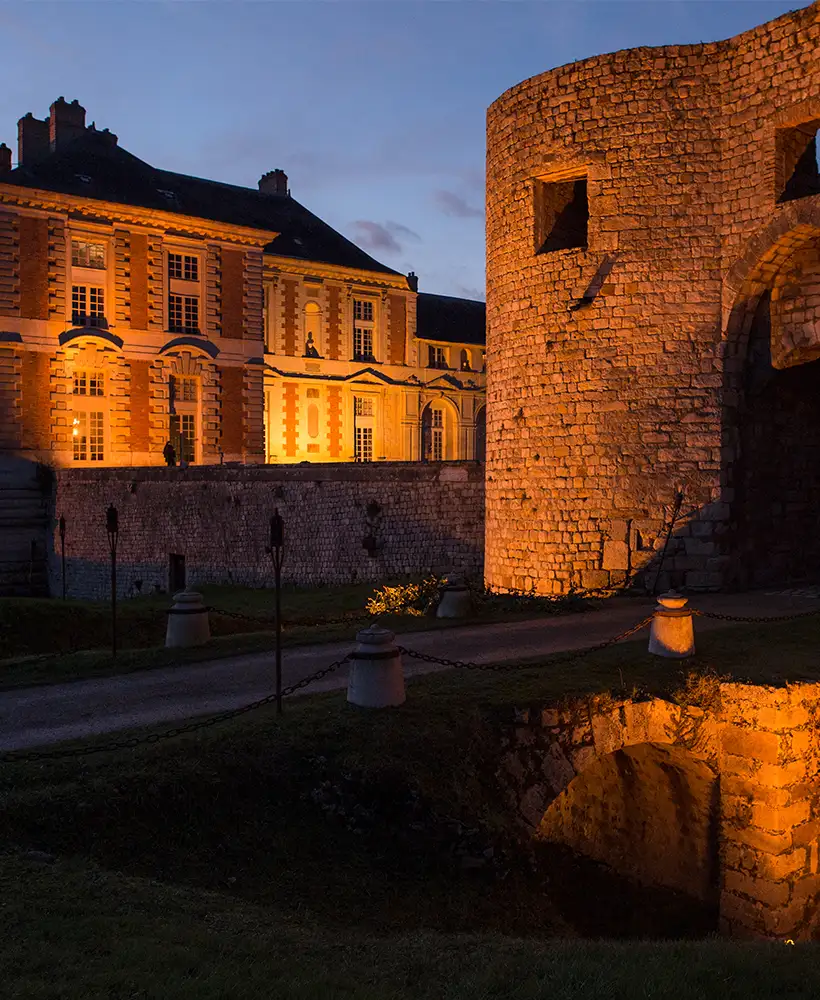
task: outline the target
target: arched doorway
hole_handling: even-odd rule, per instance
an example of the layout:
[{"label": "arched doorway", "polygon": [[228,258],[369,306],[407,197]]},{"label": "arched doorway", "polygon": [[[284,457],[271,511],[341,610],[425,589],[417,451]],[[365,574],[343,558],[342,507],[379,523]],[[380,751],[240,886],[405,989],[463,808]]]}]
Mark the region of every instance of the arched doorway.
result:
[{"label": "arched doorway", "polygon": [[432,462],[450,461],[458,458],[457,435],[457,416],[449,402],[442,398],[430,402],[424,407],[421,417],[421,461]]},{"label": "arched doorway", "polygon": [[816,581],[820,576],[820,218],[814,227],[801,225],[775,235],[767,250],[759,256],[740,290],[730,320],[727,365],[724,426],[725,478],[731,490],[732,515],[726,549],[731,558],[730,583],[746,588],[791,582]]}]

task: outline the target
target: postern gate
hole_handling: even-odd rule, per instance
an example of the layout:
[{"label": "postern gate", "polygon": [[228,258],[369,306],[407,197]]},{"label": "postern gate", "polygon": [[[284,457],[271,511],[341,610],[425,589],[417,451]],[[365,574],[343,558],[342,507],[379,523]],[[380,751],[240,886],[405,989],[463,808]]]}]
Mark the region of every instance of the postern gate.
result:
[{"label": "postern gate", "polygon": [[820,875],[818,871],[818,833],[820,829],[820,683],[776,688],[734,683],[715,684],[706,706],[679,705],[660,699],[637,701],[600,697],[516,712],[516,721],[506,735],[499,774],[508,799],[522,825],[538,837],[561,842],[649,885],[673,888],[718,905],[721,930],[732,935],[806,940],[820,930]]}]

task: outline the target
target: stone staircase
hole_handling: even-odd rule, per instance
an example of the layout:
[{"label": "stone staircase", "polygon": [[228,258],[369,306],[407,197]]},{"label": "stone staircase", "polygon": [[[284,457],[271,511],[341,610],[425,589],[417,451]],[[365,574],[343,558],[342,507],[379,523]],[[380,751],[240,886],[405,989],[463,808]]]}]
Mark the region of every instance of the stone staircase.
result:
[{"label": "stone staircase", "polygon": [[0,456],[0,596],[48,596],[48,554],[50,526],[50,490],[42,475],[43,467],[26,460]]}]

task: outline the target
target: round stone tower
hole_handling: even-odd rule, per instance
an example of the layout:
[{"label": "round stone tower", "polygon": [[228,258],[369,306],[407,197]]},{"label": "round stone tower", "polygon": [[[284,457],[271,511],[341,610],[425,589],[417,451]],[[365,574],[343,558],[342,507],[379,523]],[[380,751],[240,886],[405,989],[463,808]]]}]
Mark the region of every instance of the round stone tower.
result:
[{"label": "round stone tower", "polygon": [[[816,3],[724,42],[622,51],[567,65],[523,82],[500,97],[488,111],[487,204],[488,346],[486,580],[493,587],[531,587],[547,594],[633,582],[707,589],[816,577],[820,570],[820,195],[816,140],[820,117],[820,6]],[[661,552],[674,514],[674,528],[661,566]]]}]

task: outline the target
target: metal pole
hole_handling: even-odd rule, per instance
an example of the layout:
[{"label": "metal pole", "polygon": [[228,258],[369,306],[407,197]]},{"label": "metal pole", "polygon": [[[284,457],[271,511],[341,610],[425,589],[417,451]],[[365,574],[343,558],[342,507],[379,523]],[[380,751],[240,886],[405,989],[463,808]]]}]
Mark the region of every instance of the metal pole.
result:
[{"label": "metal pole", "polygon": [[117,587],[116,560],[118,533],[118,512],[114,506],[110,504],[106,516],[106,524],[111,556],[111,600],[112,622],[112,658],[116,658],[117,652],[117,630],[116,607]]},{"label": "metal pole", "polygon": [[61,566],[62,588],[62,599],[66,600],[66,574],[65,551],[65,544],[66,522],[64,515],[61,515],[59,521],[59,532],[61,547]]},{"label": "metal pole", "polygon": [[270,520],[270,549],[274,566],[275,608],[275,665],[277,714],[282,714],[282,665],[281,634],[282,630],[281,615],[281,574],[284,546],[284,522],[277,508]]}]

